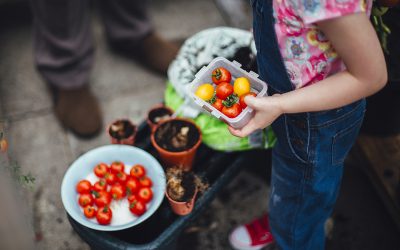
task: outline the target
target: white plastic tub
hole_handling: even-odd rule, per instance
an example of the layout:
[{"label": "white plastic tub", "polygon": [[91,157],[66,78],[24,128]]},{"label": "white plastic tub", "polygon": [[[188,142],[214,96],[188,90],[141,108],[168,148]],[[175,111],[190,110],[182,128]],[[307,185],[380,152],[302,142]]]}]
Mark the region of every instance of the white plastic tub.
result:
[{"label": "white plastic tub", "polygon": [[195,75],[195,79],[189,84],[188,89],[188,93],[193,99],[196,104],[201,107],[215,117],[223,121],[228,124],[234,128],[238,129],[244,127],[249,121],[254,114],[253,109],[246,107],[238,116],[234,118],[230,118],[226,116],[221,112],[216,109],[209,103],[196,96],[195,92],[200,84],[209,83],[213,84],[212,79],[212,71],[219,67],[223,67],[230,71],[232,78],[231,85],[237,77],[245,77],[250,80],[251,86],[251,91],[257,93],[257,97],[267,96],[267,84],[259,79],[257,74],[253,71],[247,72],[241,68],[241,64],[235,61],[232,62],[222,57],[218,57],[210,62],[208,66],[204,67]]}]

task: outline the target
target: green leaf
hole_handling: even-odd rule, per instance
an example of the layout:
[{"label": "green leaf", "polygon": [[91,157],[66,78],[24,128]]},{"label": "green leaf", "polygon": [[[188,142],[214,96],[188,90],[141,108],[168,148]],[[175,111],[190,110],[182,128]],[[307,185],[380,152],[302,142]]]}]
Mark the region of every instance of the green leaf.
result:
[{"label": "green leaf", "polygon": [[230,107],[231,107],[236,103],[239,101],[239,97],[235,94],[233,94],[229,96],[222,102],[224,106],[229,108]]}]

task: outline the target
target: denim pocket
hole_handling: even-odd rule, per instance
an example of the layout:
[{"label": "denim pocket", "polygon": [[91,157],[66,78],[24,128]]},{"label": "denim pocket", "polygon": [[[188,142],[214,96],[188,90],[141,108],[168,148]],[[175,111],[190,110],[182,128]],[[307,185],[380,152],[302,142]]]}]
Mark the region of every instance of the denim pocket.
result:
[{"label": "denim pocket", "polygon": [[309,155],[308,154],[309,150],[310,138],[309,120],[307,118],[307,114],[294,114],[296,115],[290,114],[292,115],[285,115],[285,124],[286,136],[289,148],[294,156],[303,163],[307,163],[309,159]]},{"label": "denim pocket", "polygon": [[350,126],[336,133],[333,138],[332,145],[332,165],[338,165],[343,163],[346,157],[353,145],[356,139],[363,120],[363,115],[358,119]]}]

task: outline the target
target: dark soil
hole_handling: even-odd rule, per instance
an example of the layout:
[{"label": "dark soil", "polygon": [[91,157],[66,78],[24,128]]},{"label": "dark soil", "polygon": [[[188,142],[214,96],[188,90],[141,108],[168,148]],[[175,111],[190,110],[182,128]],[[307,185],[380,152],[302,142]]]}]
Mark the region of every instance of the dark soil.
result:
[{"label": "dark soil", "polygon": [[161,107],[151,111],[149,114],[149,119],[152,123],[156,124],[160,121],[157,119],[164,119],[162,118],[166,116],[170,116],[172,115],[171,111],[165,108]]},{"label": "dark soil", "polygon": [[127,138],[133,134],[135,129],[135,125],[134,127],[128,120],[121,120],[117,121],[110,126],[109,132],[111,136],[119,140]]},{"label": "dark soil", "polygon": [[[182,176],[182,180],[181,185],[184,189],[184,194],[181,198],[181,199],[175,201],[182,202],[186,202],[190,200],[193,196],[195,192],[196,187],[195,182],[194,175],[190,172],[184,172]],[[170,187],[168,187],[168,192],[172,192],[170,190]]]},{"label": "dark soil", "polygon": [[[173,152],[179,152],[187,150],[191,148],[198,142],[200,135],[196,127],[191,123],[179,120],[173,120],[163,124],[156,130],[155,135],[155,140],[158,145],[162,148],[168,151]],[[182,130],[181,129],[187,127],[188,131],[186,135],[182,134]]]}]

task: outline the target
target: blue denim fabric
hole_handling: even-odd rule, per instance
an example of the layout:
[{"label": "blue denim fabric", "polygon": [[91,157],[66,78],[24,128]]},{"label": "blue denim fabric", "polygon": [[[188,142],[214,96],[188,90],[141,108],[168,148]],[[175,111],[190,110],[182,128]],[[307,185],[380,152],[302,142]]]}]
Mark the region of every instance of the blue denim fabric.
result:
[{"label": "blue denim fabric", "polygon": [[[279,139],[273,151],[270,205],[270,226],[279,248],[286,250],[295,250],[302,249],[315,250],[324,249],[325,238],[324,233],[324,223],[331,213],[336,200],[341,181],[343,170],[343,163],[357,136],[364,116],[365,108],[365,100],[361,100],[344,107],[327,111],[285,115],[280,116],[271,126]],[[293,91],[293,86],[288,76],[280,54],[275,32],[272,5],[272,0],[251,0],[254,20],[253,26],[256,45],[260,77],[269,84],[269,94]]]}]

